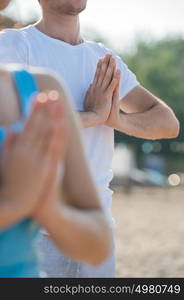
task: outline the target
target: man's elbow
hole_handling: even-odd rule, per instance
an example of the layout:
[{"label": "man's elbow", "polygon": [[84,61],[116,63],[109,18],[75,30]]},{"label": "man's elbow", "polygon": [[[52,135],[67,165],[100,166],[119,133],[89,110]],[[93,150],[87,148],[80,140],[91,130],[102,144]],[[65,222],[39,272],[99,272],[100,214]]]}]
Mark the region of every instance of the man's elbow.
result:
[{"label": "man's elbow", "polygon": [[175,122],[172,123],[174,123],[170,131],[170,135],[169,138],[177,138],[180,132],[180,125],[178,120],[176,118]]},{"label": "man's elbow", "polygon": [[152,132],[152,138],[155,139],[170,139],[178,137],[180,130],[180,126],[179,122],[174,113],[172,109],[168,106],[164,104],[158,104],[157,109],[157,116],[159,116],[156,122],[156,119],[155,122],[155,132]]},{"label": "man's elbow", "polygon": [[180,132],[180,124],[174,113],[171,109],[168,109],[168,110],[165,115],[164,121],[163,132],[163,138],[177,138]]}]

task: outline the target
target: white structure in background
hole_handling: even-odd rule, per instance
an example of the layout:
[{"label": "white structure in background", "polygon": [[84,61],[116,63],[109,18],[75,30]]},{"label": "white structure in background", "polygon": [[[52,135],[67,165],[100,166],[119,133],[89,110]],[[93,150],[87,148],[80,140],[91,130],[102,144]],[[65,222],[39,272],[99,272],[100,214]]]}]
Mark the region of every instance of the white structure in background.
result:
[{"label": "white structure in background", "polygon": [[125,144],[118,144],[116,148],[115,149],[112,166],[115,178],[116,177],[130,177],[133,171],[136,167],[136,162],[134,153],[133,149],[129,146]]},{"label": "white structure in background", "polygon": [[[133,185],[146,186],[144,185],[159,186],[165,186],[166,182],[166,177],[160,173],[160,172],[150,168],[144,169],[138,169],[136,165],[136,159],[133,147],[130,146],[125,144],[119,144],[115,149],[112,168],[113,168],[114,176],[114,180],[113,178],[112,184],[117,185],[123,185],[128,188],[128,191]],[[174,179],[176,178],[174,177],[170,177]]]}]

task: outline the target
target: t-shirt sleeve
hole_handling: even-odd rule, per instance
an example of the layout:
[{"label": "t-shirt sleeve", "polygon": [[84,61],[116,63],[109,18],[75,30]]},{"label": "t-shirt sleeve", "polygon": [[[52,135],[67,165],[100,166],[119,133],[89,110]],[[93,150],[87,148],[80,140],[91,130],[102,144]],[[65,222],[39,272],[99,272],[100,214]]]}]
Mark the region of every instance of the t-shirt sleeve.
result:
[{"label": "t-shirt sleeve", "polygon": [[115,56],[115,57],[117,64],[117,68],[119,68],[121,72],[120,92],[120,99],[124,98],[127,94],[137,86],[141,84],[137,81],[136,75],[128,68],[128,67],[122,60],[119,56]]},{"label": "t-shirt sleeve", "polygon": [[12,29],[8,29],[0,32],[0,64],[6,64],[10,63],[19,64],[27,64],[28,52],[27,46],[21,33],[17,30]]}]

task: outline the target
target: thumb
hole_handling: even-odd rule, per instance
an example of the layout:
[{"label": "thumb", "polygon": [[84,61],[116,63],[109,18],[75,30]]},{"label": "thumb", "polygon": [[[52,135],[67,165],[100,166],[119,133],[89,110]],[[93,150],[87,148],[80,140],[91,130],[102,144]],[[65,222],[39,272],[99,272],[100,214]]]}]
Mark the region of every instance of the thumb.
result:
[{"label": "thumb", "polygon": [[7,151],[12,147],[14,146],[16,142],[19,135],[19,133],[16,133],[12,131],[8,128],[6,131],[7,133],[6,138],[4,142],[3,149],[3,151]]},{"label": "thumb", "polygon": [[113,93],[113,103],[116,102],[120,101],[119,100],[119,96],[120,82],[120,78],[121,74],[120,70],[116,70],[115,75],[115,77],[117,81],[117,83]]},{"label": "thumb", "polygon": [[19,134],[20,133],[15,133],[13,132],[9,129],[6,130],[7,133],[6,138],[3,144],[2,151],[0,154],[0,165],[1,173],[4,166],[6,169],[6,161],[9,160],[10,160],[12,152],[13,150],[14,152],[15,147]]},{"label": "thumb", "polygon": [[118,69],[114,71],[113,78],[108,88],[108,90],[114,93],[115,90],[120,81],[121,73],[122,72]]}]

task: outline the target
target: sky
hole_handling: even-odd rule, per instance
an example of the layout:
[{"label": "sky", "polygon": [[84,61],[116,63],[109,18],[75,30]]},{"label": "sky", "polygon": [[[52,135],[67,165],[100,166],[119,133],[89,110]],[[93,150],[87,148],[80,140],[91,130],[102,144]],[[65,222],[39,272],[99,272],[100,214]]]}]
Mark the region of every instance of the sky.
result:
[{"label": "sky", "polygon": [[[184,12],[184,0],[88,0],[88,5],[86,10],[81,15],[81,22],[82,32],[86,33],[90,29],[107,39],[113,47],[118,50],[124,50],[134,44],[139,37],[143,37],[146,39],[155,38],[159,39],[167,35],[182,34],[184,37],[184,20],[183,16]],[[39,6],[36,0],[14,0],[14,5],[9,8],[8,12],[10,15],[14,14],[14,17],[24,22],[29,20],[34,17],[39,18],[40,14]]]}]

